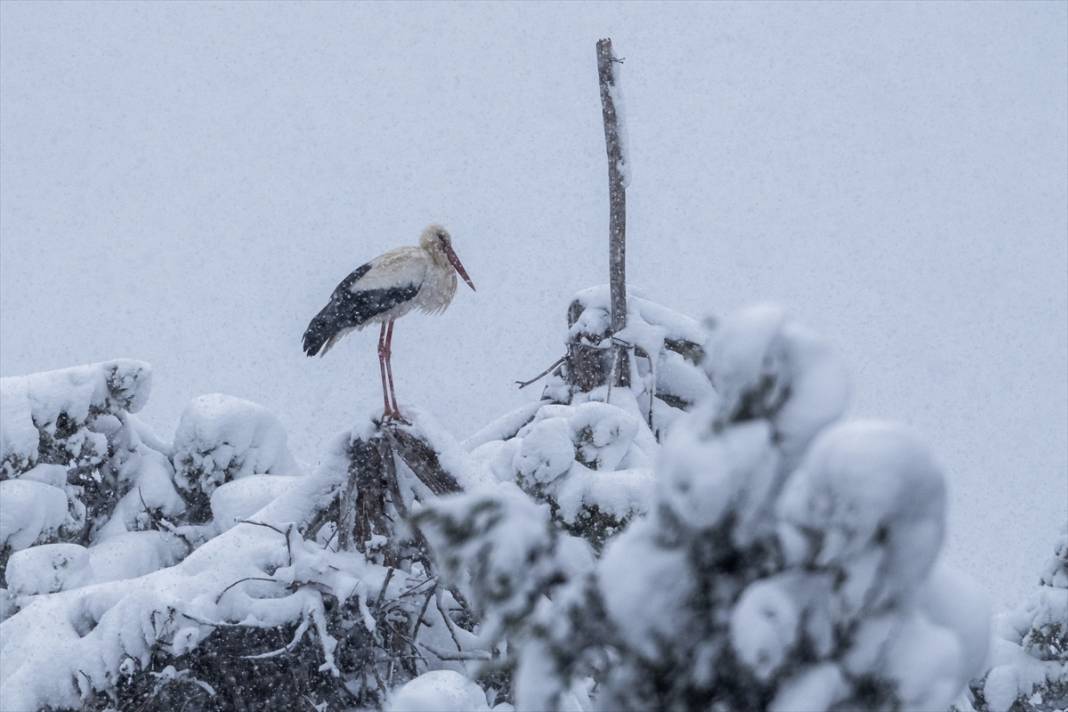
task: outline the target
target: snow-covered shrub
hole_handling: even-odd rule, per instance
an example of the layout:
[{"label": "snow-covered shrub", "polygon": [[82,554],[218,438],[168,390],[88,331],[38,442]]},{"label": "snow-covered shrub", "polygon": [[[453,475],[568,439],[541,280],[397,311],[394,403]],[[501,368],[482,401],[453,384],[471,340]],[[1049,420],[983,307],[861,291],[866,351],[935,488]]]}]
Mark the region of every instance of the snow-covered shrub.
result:
[{"label": "snow-covered shrub", "polygon": [[107,434],[115,428],[114,420],[127,413],[137,412],[147,400],[151,384],[151,371],[144,362],[121,359],[112,361],[18,377],[0,378],[3,429],[0,438],[0,480],[16,477],[39,463],[58,464],[70,468],[75,477],[81,479],[100,467],[109,455]]},{"label": "snow-covered shrub", "polygon": [[[219,521],[213,521],[206,497],[198,499],[201,489],[187,488],[188,503],[179,493],[172,461],[173,447],[156,437],[131,413],[146,404],[151,380],[149,367],[141,362],[122,360],[3,380],[0,467],[0,575],[7,586],[0,589],[0,621],[31,602],[35,596],[140,576],[177,563],[197,545],[263,506],[284,487],[272,482],[247,491],[218,491]],[[276,419],[259,406],[220,395],[194,400],[178,429],[176,462],[189,463],[196,456],[219,463],[229,446],[228,475],[296,469]],[[190,469],[185,469],[180,483],[190,483]],[[284,477],[277,484],[291,485],[293,478]],[[214,437],[215,448],[204,445]]]},{"label": "snow-covered shrub", "polygon": [[[612,368],[613,345],[624,345],[628,360],[625,370],[640,411],[652,431],[658,436],[680,413],[708,395],[713,388],[701,367],[708,330],[695,320],[649,300],[632,288],[628,293],[626,327],[617,334],[610,334],[610,291],[607,284],[582,290],[573,298],[568,311],[567,353],[562,366],[554,372],[543,392],[543,398],[558,403],[582,402],[583,395],[607,385]],[[602,395],[594,394],[593,400],[609,400]]]},{"label": "snow-covered shrub", "polygon": [[1068,709],[1068,528],[1061,531],[1055,543],[1054,554],[1043,569],[1039,585],[1022,607],[999,615],[995,623],[995,637],[990,669],[984,677],[972,685],[977,709],[983,712],[1051,712]]},{"label": "snow-covered shrub", "polygon": [[[627,328],[612,338],[609,334],[608,287],[596,287],[579,292],[569,308],[568,353],[542,393],[542,402],[521,408],[482,429],[465,442],[476,465],[499,482],[513,482],[534,499],[549,505],[554,521],[566,531],[585,538],[598,551],[632,519],[648,511],[654,487],[653,465],[658,450],[657,435],[683,410],[712,392],[712,384],[700,364],[708,331],[697,322],[632,293],[629,298]],[[626,345],[628,387],[610,387],[607,382],[613,343]]]},{"label": "snow-covered shrub", "polygon": [[[332,709],[382,707],[392,690],[431,670],[463,671],[467,658],[490,658],[490,652],[470,630],[471,612],[427,567],[420,533],[404,522],[404,511],[417,509],[437,489],[476,485],[462,449],[425,415],[409,414],[415,424],[370,425],[338,437],[314,476],[274,479],[283,484],[257,512],[252,493],[239,491],[244,478],[216,489],[212,502],[231,519],[218,527],[225,530],[184,557],[167,560],[163,548],[135,547],[159,532],[130,532],[120,551],[106,548],[121,535],[82,550],[49,551],[45,546],[26,550],[26,563],[35,573],[23,576],[23,562],[15,561],[16,582],[28,595],[21,610],[0,624],[0,697],[10,709],[298,709],[326,705]],[[136,565],[139,558],[142,570],[127,569],[121,581],[107,567]],[[345,505],[367,517],[353,520]],[[371,451],[385,455],[377,462],[367,459]]]},{"label": "snow-covered shrub", "polygon": [[[509,649],[516,658],[517,709],[559,709],[582,699],[597,681],[591,704],[602,709],[945,709],[981,663],[985,625],[982,604],[972,605],[967,616],[948,613],[948,600],[971,601],[976,596],[959,577],[939,575],[935,566],[943,538],[945,493],[942,473],[918,437],[900,426],[877,422],[837,422],[845,411],[847,390],[843,368],[824,343],[773,307],[757,307],[738,314],[717,329],[704,364],[717,391],[676,423],[662,445],[650,515],[634,519],[622,534],[609,542],[592,572],[566,567],[545,533],[517,552],[533,551],[524,567],[539,573],[540,598],[515,585],[500,587],[523,595],[478,597],[490,617],[517,605],[534,611],[509,629]],[[511,531],[487,529],[482,546],[439,545],[453,570],[463,568],[471,581],[508,582],[499,571],[517,560]],[[510,553],[500,559],[494,549],[499,538]],[[561,466],[543,457],[544,472]],[[564,449],[564,428],[553,436]],[[472,513],[478,503],[463,497]]]},{"label": "snow-covered shrub", "polygon": [[489,629],[499,632],[521,623],[535,607],[542,596],[575,574],[592,568],[592,556],[585,542],[560,531],[552,522],[546,505],[536,503],[513,485],[506,483],[498,487],[439,499],[425,507],[415,518],[430,543],[443,576],[461,589]]},{"label": "snow-covered shrub", "polygon": [[249,401],[221,394],[209,394],[193,399],[182,413],[174,439],[172,460],[175,471],[175,481],[182,494],[190,503],[190,517],[195,521],[203,521],[211,516],[210,498],[215,489],[238,478],[256,474],[295,474],[297,467],[288,449],[286,432],[277,418],[265,408]]},{"label": "snow-covered shrub", "polygon": [[[427,539],[444,581],[465,598],[478,622],[477,630],[483,645],[497,652],[506,649],[525,634],[534,611],[564,584],[591,571],[594,560],[592,549],[583,539],[564,533],[552,519],[548,505],[537,503],[510,482],[472,492],[440,498],[430,503],[415,516]],[[494,661],[484,663],[477,671],[478,678],[505,696],[511,696],[515,658],[495,656]]]},{"label": "snow-covered shrub", "polygon": [[654,479],[652,466],[657,447],[655,439],[631,400],[617,392],[612,403],[588,401],[574,405],[542,404],[530,420],[508,439],[484,442],[472,451],[472,458],[501,482],[513,482],[536,500],[550,505],[554,520],[563,528],[590,541],[598,550],[634,516],[646,512],[652,495]]},{"label": "snow-covered shrub", "polygon": [[166,448],[132,415],[147,402],[152,375],[146,363],[128,360],[119,360],[0,380],[0,400],[3,409],[0,427],[0,493],[3,503],[0,530],[0,571],[12,552],[37,544],[70,541],[86,544],[131,530],[155,528],[161,517],[173,517],[183,512],[186,506],[174,489]]}]

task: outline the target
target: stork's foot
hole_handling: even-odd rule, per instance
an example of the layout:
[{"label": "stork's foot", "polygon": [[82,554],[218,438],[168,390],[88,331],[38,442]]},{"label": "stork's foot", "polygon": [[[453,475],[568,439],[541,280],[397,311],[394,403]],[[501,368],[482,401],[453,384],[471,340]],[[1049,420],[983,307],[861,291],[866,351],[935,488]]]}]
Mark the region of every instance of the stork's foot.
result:
[{"label": "stork's foot", "polygon": [[411,425],[411,422],[404,418],[400,412],[400,410],[386,410],[383,414],[383,423],[390,421],[394,421],[402,423],[406,425]]}]

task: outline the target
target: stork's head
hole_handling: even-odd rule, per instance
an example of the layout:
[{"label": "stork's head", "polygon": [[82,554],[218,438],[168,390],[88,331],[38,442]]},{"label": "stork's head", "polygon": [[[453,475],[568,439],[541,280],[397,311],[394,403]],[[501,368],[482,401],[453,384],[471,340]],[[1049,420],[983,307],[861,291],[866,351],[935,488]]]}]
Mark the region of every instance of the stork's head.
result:
[{"label": "stork's head", "polygon": [[429,253],[436,263],[444,265],[450,264],[473,291],[475,286],[470,278],[452,247],[449,232],[439,225],[431,225],[423,231],[420,241],[420,246]]}]

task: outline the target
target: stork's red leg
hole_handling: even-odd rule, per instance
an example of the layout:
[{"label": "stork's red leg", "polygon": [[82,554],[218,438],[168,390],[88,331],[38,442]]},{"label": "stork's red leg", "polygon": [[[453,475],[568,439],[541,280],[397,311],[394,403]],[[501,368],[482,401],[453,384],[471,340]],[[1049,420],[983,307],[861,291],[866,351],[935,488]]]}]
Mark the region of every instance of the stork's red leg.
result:
[{"label": "stork's red leg", "polygon": [[379,339],[378,350],[382,388],[384,403],[384,416],[388,417],[392,415],[390,402],[388,397],[387,382],[386,360],[388,351],[388,347],[386,341],[386,323],[383,321]]},{"label": "stork's red leg", "polygon": [[399,407],[397,403],[393,381],[391,362],[391,345],[394,323],[393,319],[387,322],[385,334],[386,371],[390,396],[392,399],[392,409],[395,417],[401,418]]}]

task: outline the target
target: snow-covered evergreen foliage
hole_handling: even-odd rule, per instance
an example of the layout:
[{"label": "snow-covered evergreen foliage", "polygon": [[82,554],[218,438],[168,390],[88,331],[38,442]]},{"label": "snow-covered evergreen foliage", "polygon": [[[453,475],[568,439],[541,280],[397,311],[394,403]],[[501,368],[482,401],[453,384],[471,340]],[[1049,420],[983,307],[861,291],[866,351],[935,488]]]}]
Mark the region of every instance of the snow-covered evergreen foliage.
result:
[{"label": "snow-covered evergreen foliage", "polygon": [[[543,390],[541,403],[518,409],[486,427],[464,442],[477,466],[498,482],[514,482],[535,500],[549,505],[553,521],[566,531],[584,538],[598,551],[634,517],[648,512],[654,488],[654,465],[660,434],[679,414],[713,391],[708,375],[699,365],[708,331],[700,323],[633,293],[629,295],[627,328],[613,337],[609,335],[609,291],[607,285],[583,290],[573,300],[568,312],[567,354]],[[626,345],[628,386],[610,387],[612,344]]]},{"label": "snow-covered evergreen foliage", "polygon": [[[87,575],[87,554],[78,547],[123,537],[94,553],[96,576],[108,576],[109,564],[125,546],[157,552],[161,561],[172,560],[173,536],[160,537],[159,531],[185,511],[185,504],[174,488],[167,450],[133,415],[148,401],[152,374],[146,363],[129,360],[118,360],[26,376],[0,379],[0,401],[3,409],[0,441],[0,575],[16,551],[20,586],[23,591],[58,590]],[[25,552],[32,545],[71,542],[69,546]],[[123,536],[144,530],[153,531],[147,537]],[[5,614],[10,611],[12,600],[5,594]],[[27,573],[43,567],[50,573]]]},{"label": "snow-covered evergreen foliage", "polygon": [[1056,539],[1053,555],[1042,570],[1038,586],[1025,604],[1020,608],[997,615],[991,668],[983,678],[973,683],[976,709],[982,712],[1053,712],[1068,709],[1068,528],[1064,528]]},{"label": "snow-covered evergreen foliage", "polygon": [[[188,708],[210,710],[292,708],[320,705],[335,709],[384,706],[390,691],[428,671],[459,668],[466,657],[489,658],[463,623],[471,624],[463,603],[441,587],[430,569],[419,533],[405,526],[404,515],[440,487],[450,492],[477,484],[477,476],[469,476],[464,451],[426,416],[410,413],[415,425],[369,423],[338,437],[314,476],[259,475],[256,471],[293,466],[278,422],[256,405],[218,396],[198,400],[184,413],[174,448],[165,448],[179,465],[193,460],[177,453],[199,453],[201,465],[184,469],[200,493],[211,492],[208,521],[198,525],[172,526],[175,533],[145,532],[183,545],[166,556],[119,534],[92,545],[52,544],[29,547],[13,555],[7,576],[17,611],[2,624],[0,691],[6,709],[77,709]],[[382,457],[387,439],[411,459]],[[385,463],[392,463],[394,487],[386,484]],[[437,479],[425,476],[430,465]]]},{"label": "snow-covered evergreen foliage", "polygon": [[653,465],[657,444],[654,437],[638,411],[636,402],[618,389],[611,403],[588,401],[574,405],[544,403],[512,437],[483,443],[473,450],[472,457],[500,482],[513,482],[534,499],[550,506],[554,520],[565,530],[587,538],[598,549],[634,516],[646,512],[654,486]]},{"label": "snow-covered evergreen foliage", "polygon": [[627,326],[617,334],[610,334],[610,291],[607,284],[583,290],[575,296],[568,310],[567,352],[562,367],[555,371],[543,391],[543,398],[552,402],[573,404],[587,400],[608,400],[600,390],[608,381],[608,374],[612,371],[613,345],[620,344],[626,347],[630,388],[639,404],[639,410],[652,431],[659,436],[681,412],[709,395],[713,388],[700,364],[703,359],[707,329],[697,321],[649,300],[636,290],[628,290]]},{"label": "snow-covered evergreen foliage", "polygon": [[[918,437],[900,426],[875,422],[840,422],[847,393],[842,367],[824,343],[771,306],[745,310],[716,329],[705,366],[717,391],[675,425],[660,451],[650,515],[633,520],[591,569],[566,554],[544,511],[479,495],[463,495],[435,502],[422,516],[435,522],[428,535],[458,583],[466,576],[472,603],[501,624],[493,631],[509,637],[516,662],[516,701],[518,709],[559,709],[574,705],[604,709],[939,709],[949,705],[981,662],[986,630],[982,605],[970,605],[970,616],[945,616],[945,601],[976,599],[961,579],[934,573],[944,528],[944,484],[941,472]],[[569,431],[561,425],[555,439],[545,438],[526,458],[550,464]],[[522,561],[528,576],[511,574]]]},{"label": "snow-covered evergreen foliage", "polygon": [[[129,414],[147,399],[148,368],[134,362],[116,362],[4,382],[5,393],[38,392],[4,417],[5,500],[25,503],[0,524],[8,548],[6,618],[0,626],[0,697],[13,709],[180,708],[210,710],[279,708],[437,710],[750,709],[945,708],[979,669],[986,646],[986,613],[969,584],[937,563],[944,530],[944,484],[940,469],[916,435],[894,424],[841,421],[848,400],[843,368],[826,344],[773,307],[756,307],[709,327],[631,295],[628,333],[616,335],[628,355],[626,386],[609,384],[606,289],[582,292],[570,312],[569,353],[537,402],[505,416],[460,444],[426,412],[405,408],[407,422],[367,420],[337,437],[313,474],[300,474],[278,419],[255,404],[219,395],[197,398],[183,414],[172,445],[152,435]],[[80,485],[86,471],[115,488],[108,507],[93,508]],[[60,411],[75,425],[58,428],[66,445],[53,447]]]}]

